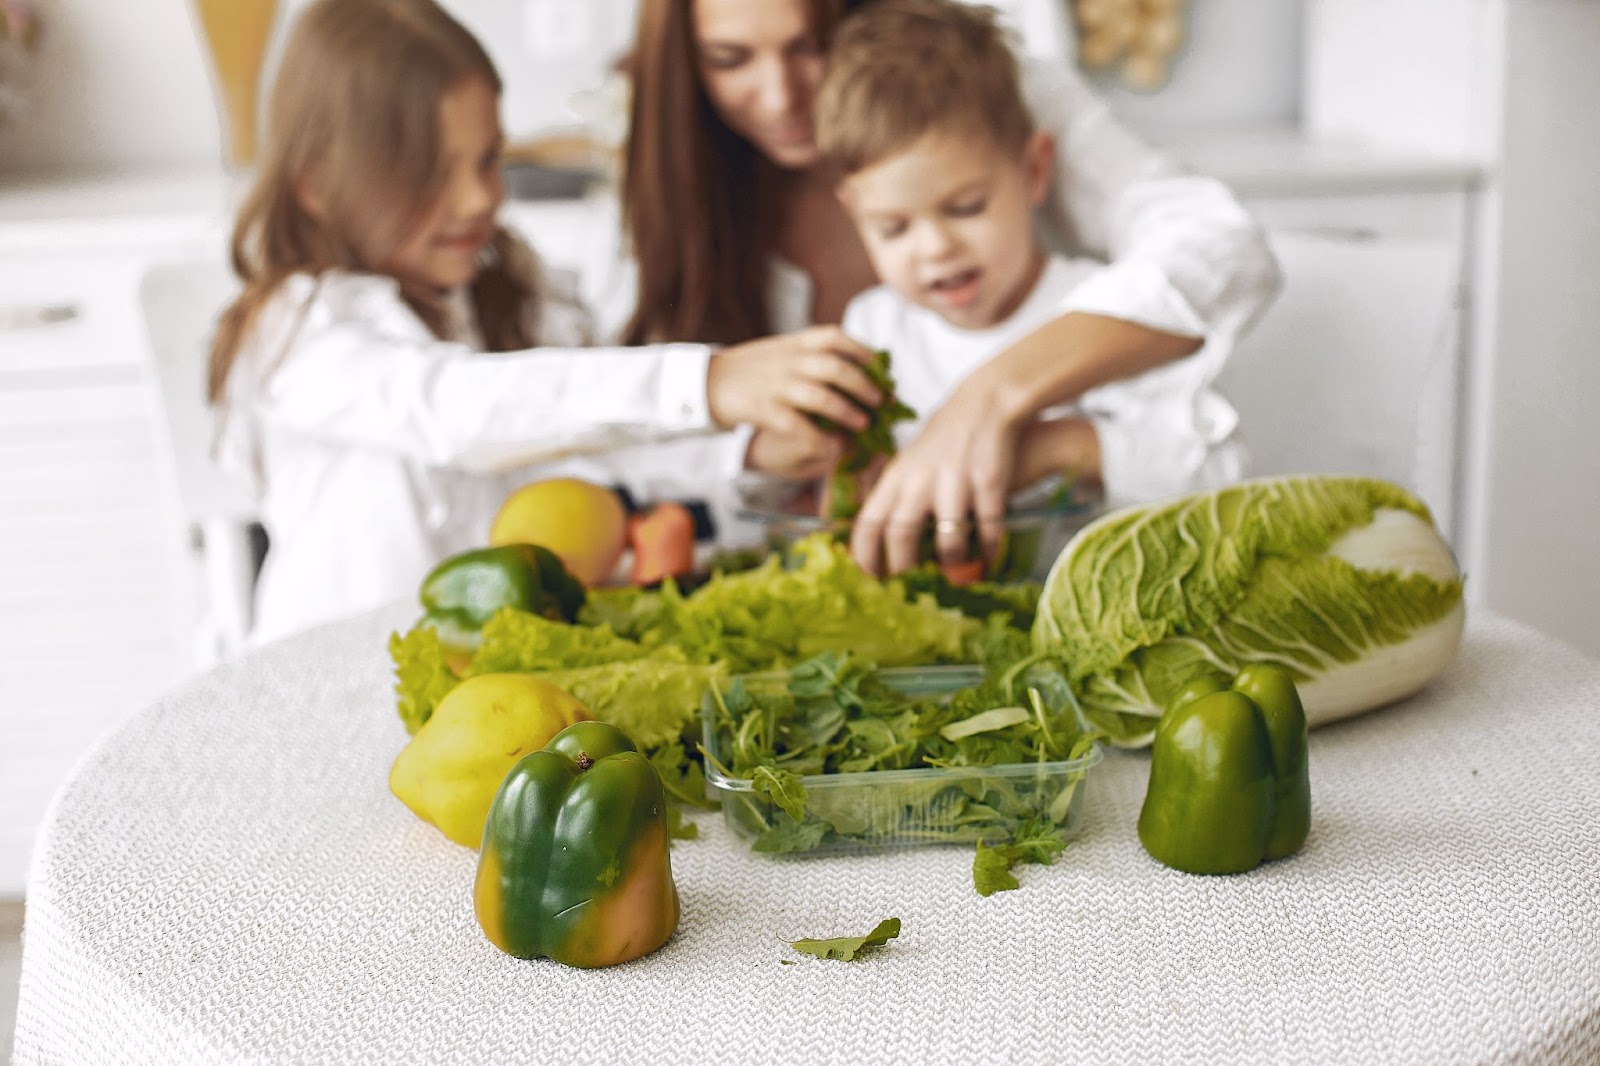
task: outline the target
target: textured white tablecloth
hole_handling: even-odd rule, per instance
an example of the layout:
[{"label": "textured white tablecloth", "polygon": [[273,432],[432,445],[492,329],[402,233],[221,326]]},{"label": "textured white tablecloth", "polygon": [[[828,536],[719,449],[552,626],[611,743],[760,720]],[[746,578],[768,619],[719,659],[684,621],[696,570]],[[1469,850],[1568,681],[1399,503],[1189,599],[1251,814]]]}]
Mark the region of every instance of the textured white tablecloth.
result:
[{"label": "textured white tablecloth", "polygon": [[[415,819],[386,790],[387,766],[406,738],[392,709],[385,635],[410,617],[404,608],[314,632],[217,671],[132,717],[85,761],[59,796],[40,838],[28,892],[16,1063],[448,1063],[1075,1062],[1600,1062],[1600,665],[1526,628],[1478,614],[1457,663],[1424,696],[1312,735],[1313,832],[1302,854],[1240,877],[1199,878],[1161,868],[1142,853],[1134,829],[1148,758],[1114,754],[1089,779],[1087,827],[1054,868],[1024,867],[1022,890],[983,899],[972,893],[965,847],[823,860],[751,856],[707,814],[700,839],[674,846],[684,922],[665,949],[636,963],[593,973],[503,957],[477,931],[468,898],[476,858]],[[797,957],[782,939],[862,933],[894,914],[905,930],[887,949],[850,964]]]}]

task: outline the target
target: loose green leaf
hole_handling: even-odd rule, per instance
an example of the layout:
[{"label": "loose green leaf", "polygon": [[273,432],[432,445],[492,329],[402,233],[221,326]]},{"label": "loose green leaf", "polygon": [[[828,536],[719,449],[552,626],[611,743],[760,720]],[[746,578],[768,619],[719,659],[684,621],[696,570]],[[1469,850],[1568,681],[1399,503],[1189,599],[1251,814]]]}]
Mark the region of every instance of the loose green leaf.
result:
[{"label": "loose green leaf", "polygon": [[790,946],[796,950],[820,959],[831,959],[843,961],[852,961],[864,950],[886,945],[888,941],[899,936],[902,922],[895,916],[882,921],[865,937],[842,937],[827,939],[803,939],[790,942]]},{"label": "loose green leaf", "polygon": [[973,883],[978,895],[986,897],[998,892],[1016,889],[1021,885],[1011,870],[1019,862],[1052,865],[1065,848],[1065,839],[1059,827],[1047,818],[1035,817],[1022,821],[1009,841],[1002,843],[978,842],[973,864]]},{"label": "loose green leaf", "polygon": [[1017,889],[1021,884],[1010,871],[1015,860],[1006,846],[990,847],[980,840],[977,845],[973,866],[973,880],[975,889],[980,896],[987,897],[997,892]]}]

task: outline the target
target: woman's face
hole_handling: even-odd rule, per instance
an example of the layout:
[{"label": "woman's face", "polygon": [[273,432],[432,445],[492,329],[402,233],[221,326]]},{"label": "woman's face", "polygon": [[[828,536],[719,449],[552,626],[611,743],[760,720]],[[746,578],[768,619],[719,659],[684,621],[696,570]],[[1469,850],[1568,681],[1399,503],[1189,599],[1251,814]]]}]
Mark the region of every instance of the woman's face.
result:
[{"label": "woman's face", "polygon": [[749,141],[774,164],[785,169],[805,169],[818,160],[813,120],[813,102],[823,75],[825,54],[816,36],[808,4],[803,0],[693,0],[693,22],[699,74],[710,100],[725,124]]}]

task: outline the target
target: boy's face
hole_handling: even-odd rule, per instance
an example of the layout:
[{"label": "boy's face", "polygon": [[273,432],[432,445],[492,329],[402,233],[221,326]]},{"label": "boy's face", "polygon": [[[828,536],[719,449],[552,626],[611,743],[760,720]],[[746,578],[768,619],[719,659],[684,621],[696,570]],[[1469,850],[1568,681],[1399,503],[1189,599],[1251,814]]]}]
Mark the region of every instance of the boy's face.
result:
[{"label": "boy's face", "polygon": [[1035,283],[1043,258],[1033,239],[1032,209],[1041,201],[1049,178],[1051,144],[1048,135],[1035,132],[1020,154],[1005,156],[981,138],[934,131],[908,147],[845,178],[840,187],[840,196],[854,219],[881,280],[911,302],[930,309],[960,329],[984,329],[1000,324],[1016,310]]},{"label": "boy's face", "polygon": [[444,291],[465,285],[477,276],[481,252],[494,234],[497,214],[505,196],[501,169],[503,137],[499,117],[499,99],[492,86],[474,77],[447,92],[440,101],[439,134],[442,179],[437,198],[418,227],[392,255],[388,268],[403,276]]}]

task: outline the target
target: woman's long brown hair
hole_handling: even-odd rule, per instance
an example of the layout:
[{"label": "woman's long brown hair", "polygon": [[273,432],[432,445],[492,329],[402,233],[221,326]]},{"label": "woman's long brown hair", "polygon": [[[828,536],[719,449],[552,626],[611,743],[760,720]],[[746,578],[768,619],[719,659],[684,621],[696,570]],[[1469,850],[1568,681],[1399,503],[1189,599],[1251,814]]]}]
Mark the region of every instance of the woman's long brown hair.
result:
[{"label": "woman's long brown hair", "polygon": [[[256,178],[239,212],[231,244],[232,267],[245,284],[239,298],[223,313],[211,350],[207,392],[213,403],[221,400],[230,369],[261,307],[290,275],[339,269],[375,273],[427,213],[439,187],[439,109],[442,96],[471,78],[480,78],[500,92],[500,77],[479,42],[431,0],[319,0],[300,13],[285,48],[270,102],[267,135]],[[519,241],[499,229],[469,295],[488,349],[509,350],[531,346],[536,282],[533,258]],[[443,333],[446,317],[441,294],[399,278],[403,298],[437,336]]]},{"label": "woman's long brown hair", "polygon": [[[630,133],[625,151],[622,196],[623,219],[638,269],[638,305],[622,339],[628,344],[686,341],[737,343],[770,334],[767,284],[776,228],[775,169],[750,142],[731,130],[717,114],[700,81],[692,20],[693,0],[641,0],[633,52],[628,61],[633,83]],[[863,0],[808,0],[814,33],[824,47],[843,15]]]}]

